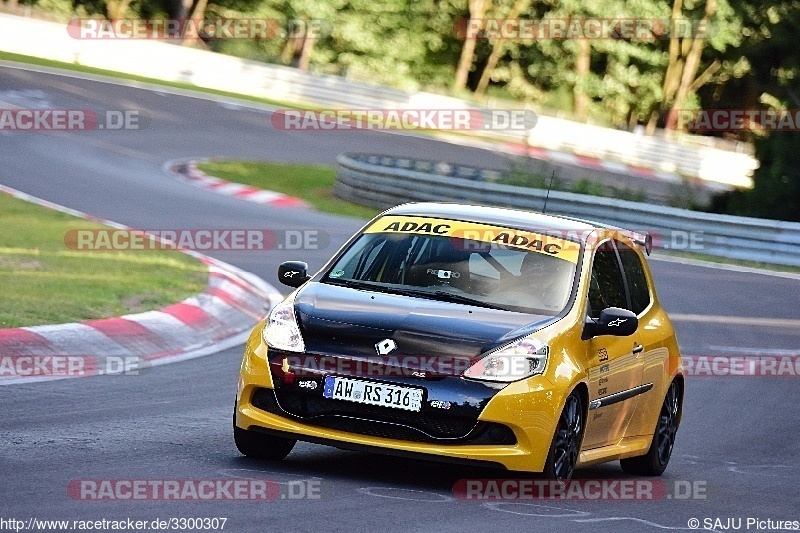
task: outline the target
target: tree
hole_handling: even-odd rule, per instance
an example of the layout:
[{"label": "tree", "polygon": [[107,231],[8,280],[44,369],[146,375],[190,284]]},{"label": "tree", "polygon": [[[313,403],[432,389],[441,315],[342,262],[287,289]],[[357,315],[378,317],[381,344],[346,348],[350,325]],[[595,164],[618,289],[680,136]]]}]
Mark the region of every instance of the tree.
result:
[{"label": "tree", "polygon": [[[527,41],[498,41],[493,48],[476,92],[482,91],[489,80],[503,84],[514,97],[570,111],[581,119],[591,115],[619,126],[626,126],[646,119],[661,99],[660,83],[666,63],[666,56],[656,36],[633,39],[622,30],[620,19],[662,19],[668,17],[668,10],[662,0],[623,1],[619,0],[596,0],[592,2],[572,0],[552,4],[539,0],[520,10],[523,17],[545,21],[545,28],[553,28],[556,22],[568,22],[570,30],[566,37],[534,39]],[[580,33],[598,21],[613,23],[606,35],[596,36]],[[493,62],[499,56],[496,67]]]},{"label": "tree", "polygon": [[467,84],[468,76],[474,61],[476,44],[479,37],[474,34],[474,28],[483,28],[485,15],[490,5],[491,0],[468,0],[469,6],[469,18],[467,24],[463,46],[456,71],[453,87],[454,93],[465,89]]},{"label": "tree", "polygon": [[[663,96],[659,108],[653,111],[648,127],[648,133],[652,133],[656,126],[659,115],[670,111],[665,126],[669,129],[675,129],[681,125],[677,122],[678,111],[686,108],[688,99],[704,85],[710,81],[722,65],[717,58],[704,58],[704,51],[709,43],[716,54],[725,50],[729,45],[738,46],[741,42],[741,25],[740,20],[727,0],[705,0],[701,7],[694,3],[692,8],[688,8],[682,0],[673,0],[669,28],[669,60],[663,80]],[[702,65],[703,71],[698,75]]]},{"label": "tree", "polygon": [[109,20],[118,20],[124,18],[131,4],[131,0],[107,0],[106,5],[106,15]]},{"label": "tree", "polygon": [[[496,68],[498,62],[503,54],[507,40],[502,37],[492,42],[492,51],[485,65],[475,91],[475,94],[480,95],[484,94],[487,87]],[[521,13],[525,12],[530,6],[531,0],[516,0],[512,8],[506,16],[509,19],[514,19],[519,17]]]}]

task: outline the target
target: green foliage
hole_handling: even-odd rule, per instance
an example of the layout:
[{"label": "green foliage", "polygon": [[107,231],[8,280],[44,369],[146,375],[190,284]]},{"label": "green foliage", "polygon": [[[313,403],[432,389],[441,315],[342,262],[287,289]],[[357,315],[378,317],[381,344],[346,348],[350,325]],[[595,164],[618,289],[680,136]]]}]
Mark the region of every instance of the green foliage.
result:
[{"label": "green foliage", "polygon": [[569,192],[594,196],[608,197],[641,202],[647,201],[647,196],[643,189],[620,188],[612,186],[607,186],[597,180],[593,180],[583,177],[568,183],[557,175],[544,175],[531,168],[523,157],[513,163],[510,168],[498,182],[502,184],[537,189]]},{"label": "green foliage", "polygon": [[[725,107],[782,110],[800,108],[800,48],[797,43],[800,32],[800,3],[796,0],[732,0],[734,9],[742,16],[744,37],[740,46],[730,51],[724,58],[732,67],[716,94],[703,95],[705,101],[716,99]],[[800,221],[800,132],[773,131],[753,138],[760,166],[754,174],[754,189],[747,191],[738,191],[716,199],[714,210],[750,216]]]},{"label": "green foliage", "polygon": [[500,178],[499,183],[509,185],[538,189],[546,189],[551,186],[553,190],[564,190],[564,186],[563,181],[556,176],[545,176],[532,170],[522,161],[516,161],[506,173]]},{"label": "green foliage", "polygon": [[199,165],[202,172],[234,182],[274,191],[301,198],[320,211],[365,219],[369,219],[378,214],[379,210],[352,203],[337,197],[333,193],[337,170],[333,166],[287,163],[248,161],[213,161]]},{"label": "green foliage", "polygon": [[756,150],[761,166],[754,176],[754,189],[747,191],[740,191],[728,196],[717,208],[740,215],[792,221],[800,221],[800,132],[776,132],[770,136],[756,141]]},{"label": "green foliage", "polygon": [[571,192],[582,194],[597,196],[606,196],[607,193],[605,187],[600,183],[585,178],[581,178],[573,183],[571,188]]}]

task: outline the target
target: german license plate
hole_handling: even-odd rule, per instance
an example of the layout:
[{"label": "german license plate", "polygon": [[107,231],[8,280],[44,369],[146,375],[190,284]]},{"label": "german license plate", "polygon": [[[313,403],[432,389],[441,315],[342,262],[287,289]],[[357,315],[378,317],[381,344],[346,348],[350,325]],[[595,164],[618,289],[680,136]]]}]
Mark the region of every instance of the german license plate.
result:
[{"label": "german license plate", "polygon": [[322,395],[327,398],[350,401],[360,403],[414,411],[420,411],[422,406],[423,390],[419,388],[401,386],[336,376],[326,376]]}]

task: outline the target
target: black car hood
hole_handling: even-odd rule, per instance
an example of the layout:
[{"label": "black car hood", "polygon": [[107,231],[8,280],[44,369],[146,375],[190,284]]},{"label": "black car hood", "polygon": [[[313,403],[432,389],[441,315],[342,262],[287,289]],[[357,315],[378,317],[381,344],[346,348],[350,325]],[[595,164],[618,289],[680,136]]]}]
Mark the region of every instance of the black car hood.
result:
[{"label": "black car hood", "polygon": [[[537,330],[554,321],[555,317],[506,311],[416,297],[375,292],[315,282],[305,286],[295,297],[295,308],[308,353],[326,356],[394,360],[417,357],[445,357],[472,360],[482,353]],[[393,339],[398,347],[386,356],[378,356],[376,344],[386,339]]]}]

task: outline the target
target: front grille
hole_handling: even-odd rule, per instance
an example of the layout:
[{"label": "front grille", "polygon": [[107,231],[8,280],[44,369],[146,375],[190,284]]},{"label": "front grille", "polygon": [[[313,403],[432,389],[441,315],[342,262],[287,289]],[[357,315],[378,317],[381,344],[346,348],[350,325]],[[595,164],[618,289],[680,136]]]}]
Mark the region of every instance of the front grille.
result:
[{"label": "front grille", "polygon": [[510,428],[500,424],[479,421],[475,418],[461,417],[445,414],[406,411],[331,399],[290,390],[257,389],[251,403],[259,409],[282,416],[289,415],[311,425],[371,436],[416,442],[427,442],[465,444],[516,444],[516,439]]}]

